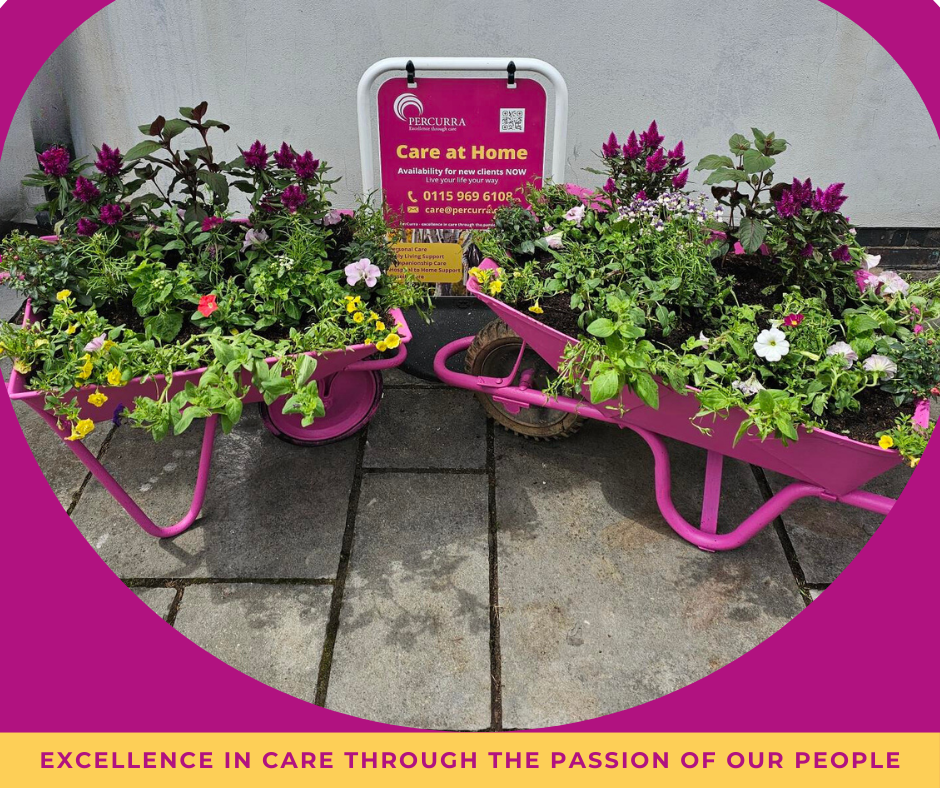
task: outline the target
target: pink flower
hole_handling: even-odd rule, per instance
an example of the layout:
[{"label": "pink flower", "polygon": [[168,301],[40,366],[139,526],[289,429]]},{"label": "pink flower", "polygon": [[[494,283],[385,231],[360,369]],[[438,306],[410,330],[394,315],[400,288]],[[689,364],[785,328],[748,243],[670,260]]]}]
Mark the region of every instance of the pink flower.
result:
[{"label": "pink flower", "polygon": [[916,324],[913,329],[913,333],[916,335],[922,333],[924,329],[923,325],[919,324]]},{"label": "pink flower", "polygon": [[93,220],[86,218],[80,218],[77,223],[76,228],[76,233],[80,236],[85,236],[85,237],[93,235],[98,229],[99,225]]},{"label": "pink flower", "polygon": [[347,278],[347,284],[354,287],[359,281],[364,281],[367,287],[374,287],[378,279],[381,275],[381,270],[376,266],[367,258],[361,258],[361,259],[346,266],[344,272]]},{"label": "pink flower", "polygon": [[746,253],[743,247],[740,242],[735,242],[733,249],[734,255],[742,255]]},{"label": "pink flower", "polygon": [[303,154],[296,157],[293,163],[293,168],[298,177],[303,180],[308,180],[314,178],[317,174],[320,163],[319,159],[314,159],[311,151],[307,150]]},{"label": "pink flower", "polygon": [[326,226],[336,225],[342,221],[342,216],[341,212],[335,209],[331,209],[323,218],[322,222]]},{"label": "pink flower", "polygon": [[573,222],[580,227],[585,214],[585,208],[582,204],[574,207],[567,211],[564,217],[567,221]]},{"label": "pink flower", "polygon": [[204,317],[208,317],[218,309],[217,298],[214,294],[201,296],[197,309]]},{"label": "pink flower", "polygon": [[686,186],[689,175],[689,169],[686,168],[674,177],[672,181],[673,188],[680,190]]},{"label": "pink flower", "polygon": [[88,203],[93,201],[100,196],[100,192],[93,182],[87,179],[82,176],[78,176],[75,187],[72,192],[73,197],[77,200],[83,203]]},{"label": "pink flower", "polygon": [[93,339],[85,345],[84,350],[85,353],[94,353],[100,351],[104,346],[107,337],[105,333],[93,338]]},{"label": "pink flower", "polygon": [[307,200],[306,196],[301,188],[296,185],[292,185],[285,188],[281,195],[281,202],[287,208],[290,213],[296,213],[297,209]]},{"label": "pink flower", "polygon": [[727,241],[727,235],[725,232],[714,230],[712,230],[708,239],[706,239],[705,243],[708,244],[712,243],[716,241]]},{"label": "pink flower", "polygon": [[273,154],[275,160],[278,166],[283,169],[291,169],[293,166],[295,155],[287,143],[283,142],[278,152]]},{"label": "pink flower", "polygon": [[912,420],[913,424],[917,427],[924,430],[929,427],[930,419],[930,404],[928,399],[920,399],[916,404],[914,414]]},{"label": "pink flower", "polygon": [[106,204],[101,207],[100,212],[100,218],[103,223],[107,225],[112,226],[120,222],[123,217],[123,210],[121,206],[117,204]]},{"label": "pink flower", "polygon": [[244,161],[247,167],[258,170],[264,170],[267,166],[267,159],[268,155],[266,150],[266,146],[262,144],[259,140],[256,140],[247,151],[243,152]]},{"label": "pink flower", "polygon": [[202,222],[201,228],[203,232],[210,232],[220,226],[224,223],[224,218],[213,216],[207,216]]},{"label": "pink flower", "polygon": [[69,170],[70,156],[67,150],[60,146],[53,146],[38,156],[39,162],[41,167],[46,174],[58,177],[63,177],[67,175]]},{"label": "pink flower", "polygon": [[860,269],[855,272],[855,280],[861,292],[864,293],[869,289],[876,290],[881,283],[879,277],[863,269]]},{"label": "pink flower", "polygon": [[802,323],[805,318],[803,314],[796,313],[787,315],[784,319],[783,324],[788,327],[794,327],[798,326]]},{"label": "pink flower", "polygon": [[768,256],[770,255],[770,251],[768,246],[765,244],[761,244],[759,248],[759,251],[761,255]]}]

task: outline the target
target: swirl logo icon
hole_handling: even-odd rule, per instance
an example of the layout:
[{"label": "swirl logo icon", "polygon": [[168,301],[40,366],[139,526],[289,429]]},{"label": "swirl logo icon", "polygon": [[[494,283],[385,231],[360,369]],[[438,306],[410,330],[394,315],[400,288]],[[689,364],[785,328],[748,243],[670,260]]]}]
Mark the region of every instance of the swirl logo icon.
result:
[{"label": "swirl logo icon", "polygon": [[419,98],[413,94],[409,93],[399,95],[394,104],[394,112],[400,121],[408,122],[404,112],[409,107],[415,107],[419,116],[423,113],[423,105]]}]

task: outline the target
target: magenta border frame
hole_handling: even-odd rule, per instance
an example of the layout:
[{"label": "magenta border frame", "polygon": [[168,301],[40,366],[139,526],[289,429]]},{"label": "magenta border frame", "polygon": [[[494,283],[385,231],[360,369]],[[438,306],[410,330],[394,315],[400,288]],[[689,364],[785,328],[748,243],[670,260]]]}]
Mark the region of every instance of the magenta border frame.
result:
[{"label": "magenta border frame", "polygon": [[[177,731],[183,708],[188,731],[249,732],[274,731],[378,731],[405,730],[320,709],[263,685],[212,657],[154,616],[103,563],[66,516],[41,473],[18,426],[5,390],[0,389],[0,479],[5,492],[2,543],[6,566],[4,630],[13,646],[2,650],[0,669],[6,678],[2,731]],[[935,440],[887,520],[835,584],[819,600],[773,636],[726,667],[674,693],[630,710],[552,730],[583,731],[938,731],[937,639],[934,606],[937,599],[936,558],[940,546],[935,488],[940,472]],[[9,0],[0,10],[0,26],[5,32],[4,80],[0,86],[0,143],[5,139],[14,113],[29,84],[49,55],[73,30],[108,3],[101,0],[50,0],[40,8],[27,0]],[[940,24],[940,9],[930,0],[898,0],[889,7],[873,0],[834,0],[828,3],[878,39],[912,80],[936,123],[940,112],[940,81],[936,81],[934,55]],[[147,662],[175,666],[171,676],[155,680]],[[811,707],[793,701],[795,684]]]}]

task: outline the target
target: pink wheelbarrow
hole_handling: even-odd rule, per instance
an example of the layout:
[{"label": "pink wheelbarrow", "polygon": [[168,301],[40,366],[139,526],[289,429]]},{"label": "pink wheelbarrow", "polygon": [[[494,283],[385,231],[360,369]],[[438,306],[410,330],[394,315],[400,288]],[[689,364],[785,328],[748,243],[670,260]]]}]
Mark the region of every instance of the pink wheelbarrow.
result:
[{"label": "pink wheelbarrow", "polygon": [[[734,438],[744,418],[743,411],[731,411],[726,418],[715,417],[697,422],[711,432],[705,435],[690,421],[699,410],[697,399],[660,385],[660,408],[653,409],[627,390],[618,398],[594,405],[586,398],[552,397],[540,390],[540,384],[559,368],[566,347],[578,341],[483,293],[472,277],[467,288],[500,318],[474,337],[465,337],[443,346],[435,356],[434,371],[444,383],[476,392],[490,415],[519,433],[531,437],[560,437],[573,431],[582,418],[592,418],[632,430],[645,440],[654,455],[657,503],[664,518],[679,536],[706,551],[723,551],[740,547],[800,498],[814,497],[887,515],[896,500],[858,488],[902,462],[898,454],[824,430],[799,430],[799,439],[785,447],[779,440],[747,436],[734,445]],[[730,532],[717,534],[723,460],[727,456],[774,471],[794,479]],[[670,459],[664,436],[708,450],[700,526],[692,526],[677,510],[672,500]],[[467,373],[454,372],[446,367],[449,358],[468,350]],[[494,261],[485,259],[480,268],[496,268]]]},{"label": "pink wheelbarrow", "polygon": [[[308,354],[318,361],[312,378],[316,380],[327,413],[308,427],[302,426],[300,415],[283,413],[284,397],[268,407],[258,389],[251,385],[251,373],[243,372],[243,383],[251,388],[243,401],[247,403],[258,403],[266,428],[280,439],[303,446],[317,446],[345,439],[362,429],[374,416],[382,397],[382,370],[400,366],[407,356],[406,346],[412,335],[400,310],[392,309],[389,314],[397,322],[401,343],[392,357],[369,359],[376,351],[375,345],[354,345],[341,350]],[[174,525],[161,527],[154,523],[82,442],[65,440],[70,433],[62,429],[54,415],[44,409],[44,393],[26,389],[24,376],[14,370],[8,382],[7,389],[11,399],[24,402],[36,411],[72,452],[103,485],[112,496],[149,535],[163,538],[172,537],[188,529],[200,516],[208,484],[212,453],[218,418],[214,415],[206,418],[195,489],[191,506],[186,516]],[[183,389],[187,382],[197,383],[205,368],[175,373],[169,383],[162,374],[148,379],[135,378],[122,387],[89,387],[87,391],[74,389],[64,398],[76,400],[80,404],[81,418],[101,422],[111,420],[112,407],[132,409],[135,396],[156,398],[169,386],[169,397]],[[95,389],[108,397],[107,412],[88,403],[87,398]],[[32,321],[31,307],[27,302],[24,326]],[[277,360],[267,359],[270,366]]]}]

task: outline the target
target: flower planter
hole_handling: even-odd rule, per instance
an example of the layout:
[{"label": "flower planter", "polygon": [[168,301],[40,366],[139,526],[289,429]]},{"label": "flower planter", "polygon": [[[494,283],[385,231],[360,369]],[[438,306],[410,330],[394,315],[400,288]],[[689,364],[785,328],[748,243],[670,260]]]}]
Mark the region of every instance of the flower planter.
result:
[{"label": "flower planter", "polygon": [[[511,412],[530,407],[546,407],[604,421],[635,431],[647,442],[654,454],[657,501],[665,518],[680,536],[706,550],[730,550],[743,544],[799,498],[812,497],[836,501],[883,514],[888,514],[895,500],[857,489],[902,462],[899,454],[823,430],[799,429],[799,440],[785,446],[778,440],[746,437],[734,445],[734,438],[745,415],[740,411],[733,411],[725,418],[713,417],[696,421],[711,432],[704,434],[690,421],[700,408],[696,399],[660,385],[660,408],[652,409],[629,391],[610,401],[594,405],[587,398],[553,397],[527,387],[525,370],[517,368],[508,378],[490,378],[453,372],[445,367],[448,358],[468,348],[475,338],[467,337],[442,347],[435,360],[435,371],[442,381],[489,396]],[[785,487],[730,533],[716,534],[717,514],[721,488],[722,460],[726,455],[791,477],[797,481]],[[676,510],[670,498],[670,472],[668,452],[661,438],[666,436],[708,450],[701,527],[691,526]],[[566,347],[578,341],[545,325],[481,291],[477,282],[471,278],[467,288],[522,338],[519,362],[528,347],[557,371]],[[496,268],[495,263],[486,259],[480,268]],[[519,385],[512,384],[522,372]]]},{"label": "flower planter", "polygon": [[[389,312],[398,325],[401,342],[394,356],[377,359],[367,359],[376,352],[375,346],[361,344],[323,353],[307,353],[318,361],[313,377],[318,383],[327,414],[308,427],[302,427],[300,415],[284,414],[281,410],[285,397],[268,407],[264,406],[261,392],[251,384],[251,374],[243,370],[242,383],[250,388],[243,403],[261,403],[263,422],[269,431],[287,441],[308,446],[322,445],[346,438],[363,428],[373,418],[381,398],[382,386],[381,370],[397,367],[405,360],[411,333],[400,310],[394,308]],[[158,527],[137,505],[84,444],[66,439],[70,432],[61,428],[55,416],[44,409],[45,393],[26,389],[24,376],[14,369],[6,386],[11,400],[23,402],[37,412],[51,428],[146,532],[154,536],[171,537],[185,530],[198,518],[207,487],[217,416],[206,418],[196,486],[191,509],[185,518],[173,526]],[[188,382],[197,383],[205,368],[176,372],[169,381],[161,374],[145,380],[136,377],[121,387],[97,386],[70,390],[63,399],[78,401],[82,418],[98,423],[109,421],[121,406],[130,410],[136,397],[143,396],[157,399],[165,390],[171,396],[183,389]],[[107,396],[108,407],[95,407],[87,399],[95,391]],[[23,325],[28,325],[35,319],[27,302]],[[266,360],[272,366],[277,359]]]}]

